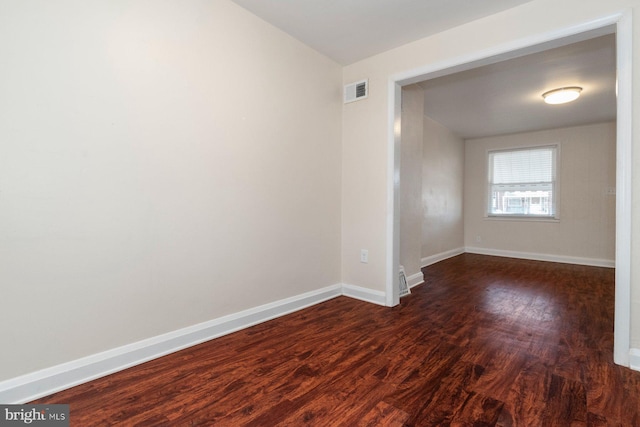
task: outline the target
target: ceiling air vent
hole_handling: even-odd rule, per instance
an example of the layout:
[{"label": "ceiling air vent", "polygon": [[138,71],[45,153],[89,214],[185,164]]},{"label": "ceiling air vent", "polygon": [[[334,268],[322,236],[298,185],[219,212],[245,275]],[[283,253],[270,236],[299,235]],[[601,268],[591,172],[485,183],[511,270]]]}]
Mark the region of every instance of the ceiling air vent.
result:
[{"label": "ceiling air vent", "polygon": [[364,80],[356,82],[345,85],[344,90],[344,103],[348,103],[359,100],[364,99],[368,97],[368,80]]}]

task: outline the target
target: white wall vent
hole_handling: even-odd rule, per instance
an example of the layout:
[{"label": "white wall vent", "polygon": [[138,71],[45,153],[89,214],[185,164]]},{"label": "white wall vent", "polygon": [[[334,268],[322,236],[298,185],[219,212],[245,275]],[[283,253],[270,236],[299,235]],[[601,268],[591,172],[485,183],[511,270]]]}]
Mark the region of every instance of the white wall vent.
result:
[{"label": "white wall vent", "polygon": [[399,265],[399,296],[402,297],[410,294],[411,293],[406,279],[406,275],[405,270],[403,265]]},{"label": "white wall vent", "polygon": [[345,85],[344,90],[344,103],[348,103],[359,100],[364,99],[368,97],[368,79],[356,82]]}]

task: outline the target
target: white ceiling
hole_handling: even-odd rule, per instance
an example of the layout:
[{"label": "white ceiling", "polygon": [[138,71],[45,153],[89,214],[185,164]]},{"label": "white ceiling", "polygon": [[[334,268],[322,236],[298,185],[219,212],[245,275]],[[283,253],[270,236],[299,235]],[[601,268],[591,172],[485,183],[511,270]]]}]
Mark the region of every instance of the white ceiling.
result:
[{"label": "white ceiling", "polygon": [[344,66],[368,57],[445,30],[526,3],[532,0],[330,0],[233,0],[234,2],[318,51],[328,56]]},{"label": "white ceiling", "polygon": [[[573,126],[615,120],[616,116],[616,80],[615,35],[611,34],[580,42],[433,79],[420,83],[425,90],[425,114],[464,139],[503,134]],[[546,91],[567,86],[579,86],[583,88],[580,98],[572,103],[560,105],[546,105],[540,96]]]},{"label": "white ceiling", "polygon": [[[436,78],[420,83],[425,90],[425,114],[465,139],[478,137],[579,125],[614,120],[616,116],[615,71],[615,35],[602,36],[607,31],[575,37],[579,42],[550,49],[544,46],[529,50],[529,54],[489,65]],[[532,0],[232,0],[239,5],[341,64],[346,65],[407,43],[522,4]],[[582,95],[577,101],[565,105],[549,106],[542,102],[541,93],[562,86],[580,86],[584,88]]]}]

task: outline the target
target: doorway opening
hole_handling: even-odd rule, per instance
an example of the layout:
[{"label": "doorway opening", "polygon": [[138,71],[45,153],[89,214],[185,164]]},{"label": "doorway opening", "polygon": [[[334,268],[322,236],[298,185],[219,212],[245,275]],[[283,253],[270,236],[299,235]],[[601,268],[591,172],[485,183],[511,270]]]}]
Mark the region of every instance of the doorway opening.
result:
[{"label": "doorway opening", "polygon": [[620,13],[578,26],[563,29],[550,34],[541,34],[487,51],[425,66],[393,76],[389,84],[389,121],[388,150],[389,172],[387,181],[388,193],[393,196],[388,198],[387,235],[387,305],[392,306],[399,303],[398,278],[400,235],[399,173],[400,169],[401,117],[402,87],[428,80],[535,53],[542,52],[608,34],[615,34],[616,40],[617,93],[616,150],[616,225],[615,261],[616,277],[614,328],[614,362],[628,367],[630,363],[630,314],[631,226],[631,133],[632,128],[631,105],[631,58],[631,18],[629,13]]}]

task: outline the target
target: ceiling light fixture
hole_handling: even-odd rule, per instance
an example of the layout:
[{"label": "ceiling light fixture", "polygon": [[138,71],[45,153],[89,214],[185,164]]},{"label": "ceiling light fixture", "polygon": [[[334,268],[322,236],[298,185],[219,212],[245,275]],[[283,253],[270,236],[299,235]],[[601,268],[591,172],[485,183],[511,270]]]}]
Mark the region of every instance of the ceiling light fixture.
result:
[{"label": "ceiling light fixture", "polygon": [[561,104],[573,101],[579,97],[582,90],[582,87],[566,87],[562,88],[556,89],[543,93],[542,96],[547,104]]}]

